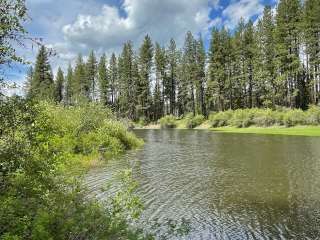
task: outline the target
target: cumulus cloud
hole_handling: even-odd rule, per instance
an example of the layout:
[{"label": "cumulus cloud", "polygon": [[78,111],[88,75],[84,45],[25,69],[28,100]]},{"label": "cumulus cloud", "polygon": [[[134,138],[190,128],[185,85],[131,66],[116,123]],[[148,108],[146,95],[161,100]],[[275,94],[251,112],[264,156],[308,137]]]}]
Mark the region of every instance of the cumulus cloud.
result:
[{"label": "cumulus cloud", "polygon": [[225,25],[229,28],[231,29],[235,27],[238,23],[241,18],[242,18],[246,21],[248,21],[251,17],[261,15],[263,11],[264,6],[258,1],[260,0],[241,0],[239,1],[234,1],[229,5],[222,11],[222,15],[226,18]]},{"label": "cumulus cloud", "polygon": [[94,15],[90,14],[79,14],[74,22],[63,27],[63,32],[65,44],[74,46],[81,50],[90,49],[101,50],[105,51],[110,50],[119,49],[124,42],[131,40],[138,45],[146,34],[150,34],[153,40],[160,42],[161,44],[165,44],[169,41],[171,37],[175,38],[180,45],[183,41],[185,33],[189,30],[195,33],[199,32],[204,33],[207,31],[211,21],[209,15],[212,8],[217,6],[218,0],[181,0],[177,1],[167,0],[124,0],[120,8],[108,5],[103,5],[100,13]]}]

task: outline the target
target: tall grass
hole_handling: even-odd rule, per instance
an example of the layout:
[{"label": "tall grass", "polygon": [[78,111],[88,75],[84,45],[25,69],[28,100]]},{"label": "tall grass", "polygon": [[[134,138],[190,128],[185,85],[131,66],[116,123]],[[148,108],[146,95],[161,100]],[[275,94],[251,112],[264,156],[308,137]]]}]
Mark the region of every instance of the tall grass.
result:
[{"label": "tall grass", "polygon": [[163,117],[159,120],[161,128],[175,128],[177,126],[176,119],[173,115],[168,115],[164,117]]},{"label": "tall grass", "polygon": [[299,109],[288,109],[284,108],[276,110],[266,109],[259,109],[255,108],[251,109],[247,109],[229,110],[221,112],[215,113],[210,114],[209,119],[210,125],[215,128],[218,127],[230,126],[240,128],[245,128],[251,126],[265,127],[276,126],[283,126],[290,127],[298,125],[320,125],[320,107],[315,106],[311,106],[307,111],[303,111]]}]

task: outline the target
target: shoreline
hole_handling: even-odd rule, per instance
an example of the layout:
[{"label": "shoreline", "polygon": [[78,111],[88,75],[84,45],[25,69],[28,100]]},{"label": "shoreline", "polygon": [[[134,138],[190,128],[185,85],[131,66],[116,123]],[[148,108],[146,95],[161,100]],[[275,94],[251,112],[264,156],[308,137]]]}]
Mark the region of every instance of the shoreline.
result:
[{"label": "shoreline", "polygon": [[[229,126],[225,127],[212,128],[207,121],[202,124],[192,129],[187,128],[181,124],[177,124],[177,127],[171,129],[186,130],[209,130],[214,132],[223,133],[246,134],[274,135],[295,136],[318,137],[320,137],[320,126],[303,126],[305,125],[290,127],[279,126],[263,127],[259,127],[253,126],[246,128],[238,128]],[[161,128],[160,124],[151,124],[144,126],[140,126],[136,125],[133,129],[140,130],[160,130]]]}]

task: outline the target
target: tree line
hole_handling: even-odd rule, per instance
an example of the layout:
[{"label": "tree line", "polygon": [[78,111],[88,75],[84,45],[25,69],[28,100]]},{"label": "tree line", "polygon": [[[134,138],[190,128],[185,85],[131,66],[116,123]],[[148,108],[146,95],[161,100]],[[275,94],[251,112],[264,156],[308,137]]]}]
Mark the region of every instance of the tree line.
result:
[{"label": "tree line", "polygon": [[131,41],[125,43],[119,56],[113,53],[109,59],[104,53],[99,60],[92,50],[86,61],[80,53],[73,67],[70,63],[66,74],[59,68],[54,80],[45,46],[40,49],[35,66],[28,72],[27,97],[45,99],[49,98],[67,105],[73,105],[84,99],[88,101],[99,101],[120,115],[135,120],[144,119],[148,121],[155,121],[168,114],[179,116],[191,113],[207,116],[212,111],[219,111],[234,109],[261,107],[274,108],[278,106],[306,109],[309,104],[319,104],[320,93],[320,0],[306,0],[302,3],[298,0],[280,0],[274,14],[270,6],[266,6],[262,16],[255,25],[252,21],[240,20],[235,30],[213,28],[208,50],[206,50],[202,38],[193,36],[192,32],[187,32],[183,46],[180,50],[172,38],[166,47],[153,42],[148,34],[140,47],[136,52]]}]

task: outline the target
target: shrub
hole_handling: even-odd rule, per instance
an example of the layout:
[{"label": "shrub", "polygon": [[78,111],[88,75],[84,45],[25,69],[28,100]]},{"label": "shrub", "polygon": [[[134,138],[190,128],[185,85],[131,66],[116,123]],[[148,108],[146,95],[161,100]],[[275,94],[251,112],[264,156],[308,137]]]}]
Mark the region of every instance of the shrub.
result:
[{"label": "shrub", "polygon": [[281,125],[282,119],[283,114],[281,112],[277,112],[270,109],[265,109],[267,110],[257,110],[254,114],[253,120],[253,124],[262,127],[268,127],[277,124]]},{"label": "shrub", "polygon": [[210,114],[209,119],[210,125],[213,127],[221,127],[226,126],[230,124],[230,119],[232,118],[233,112],[232,110],[229,110],[227,111],[215,113]]},{"label": "shrub", "polygon": [[138,123],[139,126],[143,126],[142,127],[147,125],[148,123],[145,117],[140,117],[137,123]]},{"label": "shrub", "polygon": [[203,115],[195,115],[197,116],[190,115],[192,116],[187,116],[186,119],[186,127],[189,128],[194,128],[200,125],[204,122],[205,118]]},{"label": "shrub", "polygon": [[320,107],[312,105],[312,107],[311,105],[306,113],[306,123],[312,125],[316,125],[320,124]]},{"label": "shrub", "polygon": [[230,121],[232,126],[234,126],[240,128],[244,128],[248,127],[253,124],[254,111],[250,109],[237,109],[239,110],[235,110]]},{"label": "shrub", "polygon": [[[128,185],[133,182],[129,174],[125,174],[128,181],[117,195],[108,202],[113,203],[107,206],[87,197],[78,176],[70,175],[70,171],[79,165],[79,160],[83,154],[90,154],[101,146],[112,148],[111,152],[132,148],[140,142],[132,133],[127,132],[124,126],[101,112],[100,106],[85,110],[81,108],[65,108],[42,103],[35,105],[18,98],[13,98],[4,101],[0,100],[0,164],[1,168],[0,181],[0,239],[122,239],[144,239],[143,232],[128,225],[128,220],[137,218],[140,212],[141,205],[134,193],[136,187]],[[80,150],[79,154],[74,150],[77,145]],[[90,114],[92,118],[85,115]]]},{"label": "shrub", "polygon": [[292,109],[294,110],[289,110],[286,112],[284,114],[283,122],[285,126],[289,127],[293,126],[306,124],[306,113],[299,109]]},{"label": "shrub", "polygon": [[159,120],[161,128],[175,128],[177,126],[176,119],[173,115],[168,115],[164,117],[163,117]]}]

